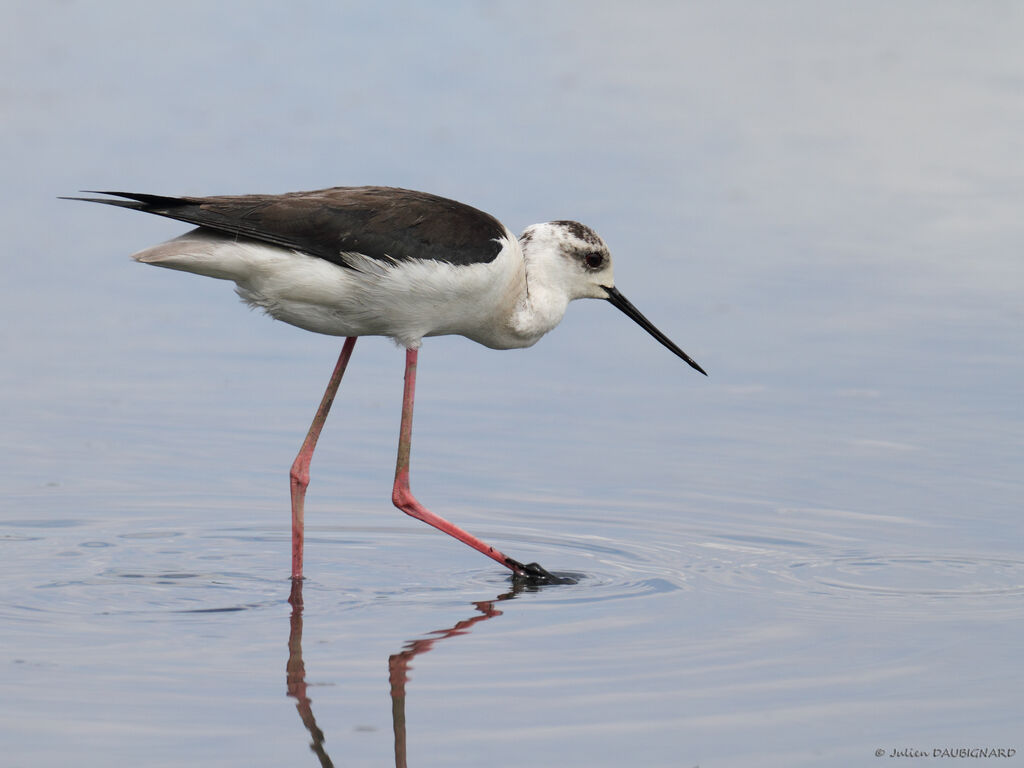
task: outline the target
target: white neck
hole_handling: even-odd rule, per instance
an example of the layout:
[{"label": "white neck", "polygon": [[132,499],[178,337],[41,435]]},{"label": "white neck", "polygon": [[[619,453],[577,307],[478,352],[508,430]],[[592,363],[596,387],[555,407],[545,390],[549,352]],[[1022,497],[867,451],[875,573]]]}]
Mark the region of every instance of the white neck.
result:
[{"label": "white neck", "polygon": [[561,260],[558,254],[527,241],[521,242],[525,269],[525,287],[510,318],[510,328],[522,341],[524,346],[530,346],[559,324],[572,297],[566,289],[565,281],[561,277]]}]

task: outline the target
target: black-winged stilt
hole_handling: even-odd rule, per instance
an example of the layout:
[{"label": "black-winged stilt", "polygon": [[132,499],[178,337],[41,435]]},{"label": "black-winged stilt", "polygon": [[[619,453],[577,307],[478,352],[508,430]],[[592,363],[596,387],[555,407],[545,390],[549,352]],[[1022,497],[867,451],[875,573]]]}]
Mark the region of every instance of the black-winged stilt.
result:
[{"label": "black-winged stilt", "polygon": [[560,322],[571,299],[597,298],[609,301],[697,371],[705,371],[639,312],[614,286],[611,256],[607,245],[592,229],[572,220],[531,225],[518,238],[495,218],[466,204],[425,193],[389,187],[339,187],[324,190],[276,195],[173,197],[133,193],[89,191],[122,199],[68,198],[129,208],[186,222],[198,227],[177,238],[134,254],[136,261],[233,281],[241,299],[278,319],[309,331],[347,337],[320,405],[291,469],[292,539],[292,578],[302,579],[304,502],[313,451],[358,336],[388,336],[406,349],[405,383],[393,503],[407,514],[440,529],[523,576],[544,580],[557,579],[538,565],[520,563],[423,507],[411,493],[409,482],[411,432],[418,352],[423,337],[456,333],[493,349],[530,347]]}]

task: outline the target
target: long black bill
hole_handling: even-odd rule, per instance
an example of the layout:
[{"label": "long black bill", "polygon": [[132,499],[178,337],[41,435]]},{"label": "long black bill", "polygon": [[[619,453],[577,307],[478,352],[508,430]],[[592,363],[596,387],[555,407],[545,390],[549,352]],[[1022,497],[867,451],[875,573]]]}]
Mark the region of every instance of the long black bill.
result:
[{"label": "long black bill", "polygon": [[663,345],[686,362],[693,368],[706,376],[707,374],[702,367],[677,346],[655,326],[630,302],[614,287],[602,286],[607,292],[607,300],[638,324]]}]

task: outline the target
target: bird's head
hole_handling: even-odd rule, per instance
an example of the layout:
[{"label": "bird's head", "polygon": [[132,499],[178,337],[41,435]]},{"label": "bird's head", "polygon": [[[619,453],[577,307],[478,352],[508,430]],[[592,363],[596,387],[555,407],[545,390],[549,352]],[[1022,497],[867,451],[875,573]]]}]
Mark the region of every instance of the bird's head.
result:
[{"label": "bird's head", "polygon": [[545,269],[566,291],[570,299],[585,298],[607,298],[605,286],[614,285],[611,255],[607,245],[591,228],[574,221],[555,221],[529,226],[519,238],[528,263],[532,260],[543,259]]},{"label": "bird's head", "polygon": [[663,345],[698,371],[706,375],[702,368],[658,329],[630,302],[615,288],[610,250],[601,237],[590,228],[576,221],[560,220],[530,226],[521,234],[520,241],[528,265],[533,260],[543,260],[545,271],[563,287],[570,299],[585,298],[597,298],[607,300],[643,328]]}]

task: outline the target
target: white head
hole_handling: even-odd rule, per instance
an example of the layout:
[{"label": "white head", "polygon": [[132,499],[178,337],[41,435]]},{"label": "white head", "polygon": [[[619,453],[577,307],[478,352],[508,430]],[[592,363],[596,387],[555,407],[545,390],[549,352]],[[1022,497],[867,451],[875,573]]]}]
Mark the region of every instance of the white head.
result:
[{"label": "white head", "polygon": [[561,220],[529,226],[519,238],[528,270],[534,266],[544,273],[544,280],[564,292],[569,300],[580,298],[597,298],[607,300],[636,322],[663,345],[699,372],[705,373],[703,369],[657,328],[615,288],[611,255],[607,245],[592,229],[576,221]]},{"label": "white head", "polygon": [[591,228],[574,221],[555,221],[529,226],[519,238],[528,265],[541,261],[548,280],[558,283],[570,299],[585,298],[608,298],[607,288],[614,286],[611,254],[606,244]]}]

